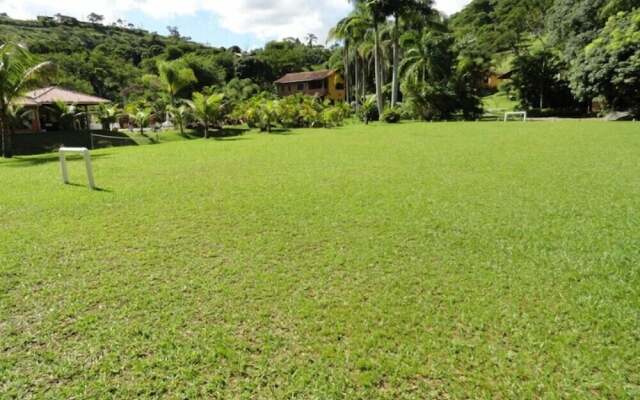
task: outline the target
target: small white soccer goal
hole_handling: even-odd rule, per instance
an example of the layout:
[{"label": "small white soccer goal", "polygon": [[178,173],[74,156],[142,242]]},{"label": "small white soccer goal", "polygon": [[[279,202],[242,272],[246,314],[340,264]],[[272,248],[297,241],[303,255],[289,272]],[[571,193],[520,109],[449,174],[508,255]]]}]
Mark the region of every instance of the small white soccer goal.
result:
[{"label": "small white soccer goal", "polygon": [[506,112],[504,116],[504,122],[507,122],[509,119],[509,117],[522,117],[522,121],[525,122],[527,121],[527,112],[521,111],[519,112]]},{"label": "small white soccer goal", "polygon": [[88,149],[84,147],[61,147],[59,150],[59,154],[60,164],[63,182],[65,184],[69,184],[69,179],[67,166],[66,159],[66,154],[82,154],[85,162],[86,172],[89,186],[92,190],[96,190],[93,174],[91,159],[90,153]]}]

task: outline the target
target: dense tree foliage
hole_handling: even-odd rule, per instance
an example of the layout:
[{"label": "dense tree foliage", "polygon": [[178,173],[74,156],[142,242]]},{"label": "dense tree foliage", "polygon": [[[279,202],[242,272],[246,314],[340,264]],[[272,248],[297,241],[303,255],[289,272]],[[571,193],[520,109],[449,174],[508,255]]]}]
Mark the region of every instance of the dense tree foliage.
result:
[{"label": "dense tree foliage", "polygon": [[505,64],[503,60],[511,60],[506,65],[513,75],[515,89],[523,106],[530,108],[572,108],[581,109],[595,98],[603,99],[607,108],[625,110],[637,107],[634,100],[638,99],[637,84],[639,69],[636,57],[640,42],[635,20],[640,4],[635,0],[473,0],[465,9],[452,17],[451,25],[458,44],[465,44],[479,54],[490,55],[493,68]]},{"label": "dense tree foliage", "polygon": [[632,109],[636,115],[640,115],[640,9],[630,12],[620,12],[609,18],[604,29],[579,53],[573,65],[571,77],[572,85],[577,96],[584,98],[588,98],[598,95],[603,97],[609,105],[616,109]]}]

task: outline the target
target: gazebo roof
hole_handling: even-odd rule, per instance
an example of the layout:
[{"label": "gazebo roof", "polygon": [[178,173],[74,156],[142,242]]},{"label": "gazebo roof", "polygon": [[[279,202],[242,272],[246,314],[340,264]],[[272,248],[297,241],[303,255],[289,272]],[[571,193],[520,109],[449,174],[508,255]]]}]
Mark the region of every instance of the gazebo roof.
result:
[{"label": "gazebo roof", "polygon": [[34,106],[51,104],[61,101],[68,104],[85,105],[95,105],[109,103],[110,101],[102,98],[69,90],[54,86],[29,91],[21,101],[22,105],[30,105]]}]

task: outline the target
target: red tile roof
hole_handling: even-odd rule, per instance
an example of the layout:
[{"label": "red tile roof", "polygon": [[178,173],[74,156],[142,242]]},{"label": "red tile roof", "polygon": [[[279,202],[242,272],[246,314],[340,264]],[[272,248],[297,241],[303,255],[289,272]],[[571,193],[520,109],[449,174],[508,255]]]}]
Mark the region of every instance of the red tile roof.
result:
[{"label": "red tile roof", "polygon": [[52,86],[28,92],[22,100],[22,104],[27,105],[33,105],[52,104],[58,101],[62,101],[69,104],[86,105],[96,105],[104,103],[109,103],[110,101],[102,98],[65,89],[58,87]]},{"label": "red tile roof", "polygon": [[322,80],[334,74],[336,70],[323,70],[319,71],[313,71],[307,72],[291,73],[287,74],[274,82],[277,84],[295,83]]}]

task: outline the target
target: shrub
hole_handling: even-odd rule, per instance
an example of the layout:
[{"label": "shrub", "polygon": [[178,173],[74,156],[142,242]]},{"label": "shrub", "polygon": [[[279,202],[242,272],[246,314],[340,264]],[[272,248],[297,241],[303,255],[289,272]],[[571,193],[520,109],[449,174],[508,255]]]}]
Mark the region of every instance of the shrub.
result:
[{"label": "shrub", "polygon": [[401,119],[401,114],[399,109],[395,108],[387,108],[383,113],[382,118],[385,122],[390,123],[398,123]]},{"label": "shrub", "polygon": [[330,127],[342,125],[344,121],[350,114],[351,110],[348,104],[342,103],[331,105],[329,101],[322,102],[316,97],[297,94],[276,100],[265,93],[238,104],[232,114],[232,119],[246,123],[251,128],[259,128],[263,131],[270,131],[273,126],[278,124],[285,128],[318,127]]},{"label": "shrub", "polygon": [[379,117],[375,95],[371,95],[364,98],[361,105],[358,116],[361,120],[367,124],[371,121],[379,120]]}]

